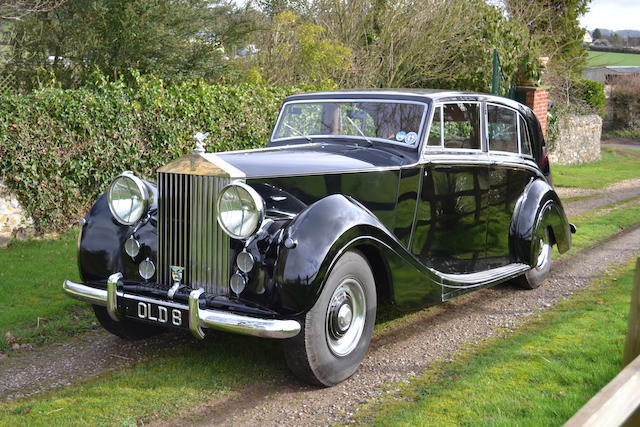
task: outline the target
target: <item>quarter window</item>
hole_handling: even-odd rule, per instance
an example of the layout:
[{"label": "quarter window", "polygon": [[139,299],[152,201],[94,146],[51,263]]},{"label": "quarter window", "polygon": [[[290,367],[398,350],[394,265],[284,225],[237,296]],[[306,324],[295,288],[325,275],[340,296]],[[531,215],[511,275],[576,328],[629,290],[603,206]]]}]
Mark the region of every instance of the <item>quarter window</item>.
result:
[{"label": "quarter window", "polygon": [[430,129],[428,141],[427,146],[441,146],[442,141],[441,136],[441,117],[442,107],[437,107],[434,112],[432,123]]},{"label": "quarter window", "polygon": [[462,149],[481,149],[480,137],[479,104],[469,103],[456,103],[454,104],[445,104],[443,107],[443,139],[445,148]]},{"label": "quarter window", "polygon": [[527,126],[525,121],[521,116],[519,119],[520,130],[521,150],[522,154],[527,155],[532,155],[531,142]]},{"label": "quarter window", "polygon": [[515,153],[519,153],[518,144],[518,117],[516,112],[512,110],[494,105],[488,104],[487,111],[488,124],[487,128],[488,134],[489,150]]}]

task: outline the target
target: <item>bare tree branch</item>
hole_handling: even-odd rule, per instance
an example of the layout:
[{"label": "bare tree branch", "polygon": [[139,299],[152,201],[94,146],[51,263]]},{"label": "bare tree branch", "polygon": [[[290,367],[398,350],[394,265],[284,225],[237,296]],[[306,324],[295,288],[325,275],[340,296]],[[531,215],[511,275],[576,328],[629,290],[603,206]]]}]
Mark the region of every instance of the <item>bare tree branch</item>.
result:
[{"label": "bare tree branch", "polygon": [[50,11],[62,5],[67,0],[0,0],[0,20],[13,20],[11,21],[19,20],[30,14]]}]

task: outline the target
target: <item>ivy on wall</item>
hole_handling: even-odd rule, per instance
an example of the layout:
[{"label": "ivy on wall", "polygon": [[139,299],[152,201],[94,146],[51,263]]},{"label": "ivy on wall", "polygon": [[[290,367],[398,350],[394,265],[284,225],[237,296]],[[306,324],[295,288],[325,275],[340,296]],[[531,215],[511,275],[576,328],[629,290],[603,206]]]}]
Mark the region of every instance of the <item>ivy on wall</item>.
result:
[{"label": "ivy on wall", "polygon": [[209,131],[207,151],[222,151],[260,147],[266,144],[283,98],[288,95],[318,89],[309,87],[278,87],[262,85],[213,85],[198,81],[170,85],[158,78],[138,77],[134,86],[125,86],[120,83],[99,82],[88,87],[74,90],[46,88],[24,95],[0,96],[0,177],[11,190],[15,191],[21,204],[34,221],[37,232],[61,230],[73,223],[89,208],[117,174],[127,170],[152,179],[158,167],[192,150],[194,145],[193,134],[199,131]]}]

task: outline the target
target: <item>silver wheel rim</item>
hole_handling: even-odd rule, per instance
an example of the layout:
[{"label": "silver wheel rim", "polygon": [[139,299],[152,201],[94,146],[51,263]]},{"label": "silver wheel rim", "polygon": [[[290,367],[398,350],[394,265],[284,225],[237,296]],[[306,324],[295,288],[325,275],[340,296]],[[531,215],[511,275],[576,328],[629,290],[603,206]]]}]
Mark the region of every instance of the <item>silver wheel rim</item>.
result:
[{"label": "silver wheel rim", "polygon": [[330,300],[327,310],[325,331],[328,347],[334,355],[341,357],[348,355],[355,349],[362,335],[364,329],[366,314],[366,301],[364,291],[362,285],[356,280],[352,278],[347,278],[341,282],[335,290]]},{"label": "silver wheel rim", "polygon": [[539,251],[536,261],[536,264],[534,268],[537,270],[541,270],[545,267],[549,260],[550,254],[550,246],[548,242],[546,237],[546,233],[543,233],[543,237],[539,237],[538,243]]}]

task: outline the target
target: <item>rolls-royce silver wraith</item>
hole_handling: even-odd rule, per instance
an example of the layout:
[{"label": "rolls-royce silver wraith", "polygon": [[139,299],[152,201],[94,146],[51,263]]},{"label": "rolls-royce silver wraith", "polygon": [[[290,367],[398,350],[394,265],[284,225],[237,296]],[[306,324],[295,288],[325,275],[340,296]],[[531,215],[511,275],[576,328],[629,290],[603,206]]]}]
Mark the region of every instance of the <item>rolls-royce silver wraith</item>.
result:
[{"label": "rolls-royce silver wraith", "polygon": [[510,280],[525,289],[537,288],[549,273],[553,244],[561,252],[568,251],[575,228],[567,222],[561,202],[553,188],[540,125],[530,108],[505,98],[466,92],[407,90],[383,90],[310,93],[286,97],[267,148],[219,153],[205,151],[206,134],[198,134],[195,151],[158,169],[156,177],[145,179],[127,171],[117,176],[82,221],[78,260],[82,283],[65,281],[63,288],[71,296],[92,304],[100,325],[122,339],[144,339],[169,327],[184,328],[200,339],[211,329],[282,340],[287,364],[300,379],[323,387],[337,384],[354,373],[368,350],[378,307],[386,303],[408,310],[436,304],[461,294]]}]

